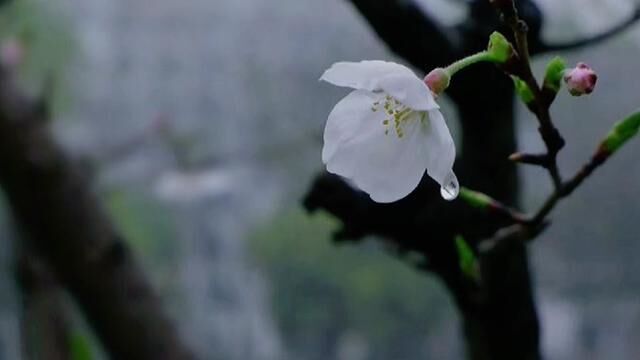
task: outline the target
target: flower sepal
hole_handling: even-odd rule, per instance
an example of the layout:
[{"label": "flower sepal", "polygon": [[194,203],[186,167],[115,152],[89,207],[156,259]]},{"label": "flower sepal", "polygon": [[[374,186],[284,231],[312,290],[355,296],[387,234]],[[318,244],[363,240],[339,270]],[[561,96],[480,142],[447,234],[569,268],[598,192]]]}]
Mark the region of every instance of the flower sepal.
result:
[{"label": "flower sepal", "polygon": [[517,54],[514,48],[510,42],[500,32],[494,31],[490,36],[489,43],[487,49],[487,51],[492,61],[499,64],[504,64],[508,62],[514,58]]},{"label": "flower sepal", "polygon": [[640,130],[640,111],[629,116],[625,119],[617,123],[601,143],[599,148],[599,152],[604,152],[608,155],[611,155],[624,145],[628,141],[632,138],[637,135]]},{"label": "flower sepal", "polygon": [[534,104],[535,100],[535,96],[533,92],[526,82],[515,76],[511,76],[513,81],[516,93],[521,100],[527,107],[531,108]]},{"label": "flower sepal", "polygon": [[458,260],[460,269],[465,276],[470,280],[478,284],[481,280],[481,275],[479,263],[478,259],[476,255],[471,247],[462,235],[457,235],[455,238],[455,243],[458,256]]},{"label": "flower sepal", "polygon": [[425,76],[424,81],[425,83],[433,93],[433,94],[437,96],[443,93],[449,86],[451,77],[449,73],[446,69],[442,68],[435,68]]},{"label": "flower sepal", "polygon": [[547,65],[545,72],[545,76],[543,81],[542,92],[543,95],[548,104],[552,103],[561,87],[562,82],[564,77],[567,66],[565,60],[560,57],[554,57]]}]

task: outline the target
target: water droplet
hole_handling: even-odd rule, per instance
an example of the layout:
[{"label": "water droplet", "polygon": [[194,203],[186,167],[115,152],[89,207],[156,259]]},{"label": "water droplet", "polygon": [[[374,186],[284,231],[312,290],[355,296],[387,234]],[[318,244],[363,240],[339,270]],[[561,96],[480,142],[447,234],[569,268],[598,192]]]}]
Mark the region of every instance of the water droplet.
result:
[{"label": "water droplet", "polygon": [[456,175],[451,172],[442,186],[440,191],[441,195],[444,199],[449,201],[453,200],[458,196],[459,192],[459,185]]}]

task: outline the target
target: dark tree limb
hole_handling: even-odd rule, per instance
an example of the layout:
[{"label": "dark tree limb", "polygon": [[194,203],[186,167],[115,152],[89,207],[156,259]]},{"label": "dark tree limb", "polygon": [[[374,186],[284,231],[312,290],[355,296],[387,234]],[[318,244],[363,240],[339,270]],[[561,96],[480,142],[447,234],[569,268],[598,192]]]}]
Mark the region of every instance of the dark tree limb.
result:
[{"label": "dark tree limb", "polygon": [[[376,204],[365,194],[353,189],[336,176],[324,174],[317,178],[305,200],[305,205],[309,210],[324,209],[342,221],[342,228],[336,235],[337,240],[357,241],[365,235],[379,235],[400,252],[421,253],[425,258],[424,268],[438,276],[448,288],[462,316],[469,356],[473,360],[540,359],[538,323],[531,286],[526,247],[523,243],[509,241],[495,253],[481,254],[482,283],[478,283],[465,276],[460,269],[454,236],[461,234],[476,250],[481,241],[493,237],[496,231],[513,223],[513,218],[489,214],[472,209],[460,200],[446,202],[440,198],[437,184],[427,177],[411,195],[393,204]],[[516,150],[512,83],[502,72],[489,65],[478,65],[459,72],[447,92],[456,105],[462,128],[462,151],[456,162],[456,172],[462,184],[485,193],[507,205],[517,205],[518,182],[514,163],[507,159]],[[425,72],[435,67],[447,65],[458,58],[485,49],[489,33],[497,29],[506,30],[487,0],[470,1],[470,16],[468,21],[454,28],[443,28],[423,13],[410,1],[351,0],[356,7],[390,49]],[[517,6],[530,25],[530,39],[537,39],[542,21],[539,9],[531,1],[520,1]]]},{"label": "dark tree limb", "polygon": [[23,352],[26,359],[67,360],[71,358],[71,329],[72,321],[70,305],[63,288],[46,264],[35,254],[22,246],[19,252],[16,267],[16,277],[21,293],[22,314],[21,319],[21,336]]},{"label": "dark tree limb", "polygon": [[593,172],[597,168],[605,163],[612,154],[604,149],[601,145],[588,162],[581,167],[572,178],[562,183],[560,187],[556,188],[554,192],[550,195],[534,216],[531,222],[535,224],[543,222],[548,214],[553,210],[559,201],[573,193]]},{"label": "dark tree limb", "polygon": [[385,0],[352,0],[351,2],[367,21],[380,38],[387,44],[392,51],[406,60],[418,69],[430,69],[437,66],[450,63],[456,60],[456,33],[450,29],[444,27],[422,11],[416,4],[411,1]]},{"label": "dark tree limb", "polygon": [[533,74],[530,62],[529,27],[526,21],[519,16],[519,12],[516,9],[516,2],[512,0],[507,1],[503,1],[509,5],[505,5],[495,6],[503,21],[510,29],[514,38],[518,55],[512,64],[510,69],[506,69],[511,75],[515,75],[525,82],[533,94],[534,100],[530,103],[528,107],[533,114],[535,114],[539,124],[538,130],[548,152],[542,156],[542,166],[547,169],[555,187],[559,188],[562,182],[557,163],[557,156],[559,152],[565,145],[565,141],[553,123],[550,113],[551,101],[548,100],[538,82]]},{"label": "dark tree limb", "polygon": [[48,115],[41,103],[26,96],[17,88],[6,71],[0,68],[0,184],[3,188],[17,223],[21,230],[33,243],[33,248],[52,269],[77,302],[112,359],[193,359],[192,355],[179,338],[174,327],[164,313],[160,302],[129,248],[101,208],[95,195],[79,168],[54,141],[48,130]]}]

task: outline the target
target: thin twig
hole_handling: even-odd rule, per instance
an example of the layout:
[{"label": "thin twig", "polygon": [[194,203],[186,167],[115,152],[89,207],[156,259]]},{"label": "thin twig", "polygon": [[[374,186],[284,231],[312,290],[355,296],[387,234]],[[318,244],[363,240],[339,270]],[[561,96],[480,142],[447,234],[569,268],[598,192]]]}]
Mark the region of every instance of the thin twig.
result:
[{"label": "thin twig", "polygon": [[582,184],[585,179],[598,167],[604,163],[608,158],[610,154],[600,149],[599,149],[586,164],[582,166],[578,172],[574,176],[551,194],[532,219],[531,223],[536,224],[541,223],[544,219],[555,207],[560,200],[570,195],[578,186]]},{"label": "thin twig", "polygon": [[[542,156],[538,164],[547,169],[553,182],[555,189],[542,206],[528,222],[530,226],[536,227],[543,223],[546,217],[555,207],[561,199],[568,196],[599,166],[611,155],[601,147],[583,167],[567,182],[563,182],[557,164],[557,155],[564,145],[564,140],[553,123],[549,110],[552,101],[547,101],[531,70],[529,50],[527,40],[527,24],[519,18],[514,1],[508,3],[495,1],[496,8],[504,20],[512,30],[515,38],[519,64],[517,64],[518,74],[533,92],[535,105],[532,109],[540,124],[539,131],[547,148],[547,154]],[[640,10],[636,10],[633,17],[628,21],[611,30],[609,34],[601,34],[601,37],[611,36],[625,28],[640,18]]]},{"label": "thin twig", "polygon": [[475,191],[462,187],[460,190],[460,198],[471,206],[480,208],[493,215],[511,220],[511,223],[518,224],[528,224],[530,221],[526,215],[515,209],[483,193]]},{"label": "thin twig", "polygon": [[527,224],[528,222],[527,218],[524,214],[519,211],[515,209],[505,205],[495,200],[491,207],[492,211],[493,211],[506,217],[511,219],[514,223],[519,224]]},{"label": "thin twig", "polygon": [[[541,232],[545,230],[548,225],[549,224],[544,222],[533,226],[520,224],[516,224],[500,229],[491,237],[482,241],[478,245],[478,250],[481,255],[492,254],[502,248],[506,245],[514,241],[522,242],[526,242],[538,236]],[[480,257],[481,261],[484,257]]]},{"label": "thin twig", "polygon": [[[515,68],[518,76],[528,85],[534,96],[534,104],[530,108],[537,118],[540,125],[539,131],[547,149],[547,153],[536,157],[535,160],[527,163],[545,167],[552,178],[555,189],[536,213],[522,225],[523,230],[533,234],[538,234],[531,229],[538,229],[546,223],[545,218],[553,210],[560,200],[571,194],[594,170],[608,159],[610,153],[601,146],[586,164],[568,181],[563,181],[557,165],[557,155],[564,145],[564,140],[553,123],[549,110],[551,103],[544,95],[532,72],[530,64],[530,56],[527,41],[527,27],[525,22],[519,18],[513,0],[509,3],[494,1],[494,5],[505,22],[513,30],[518,56]],[[612,34],[627,26],[640,17],[640,12],[636,11],[632,20],[612,30]],[[504,236],[499,233],[492,239],[494,243],[501,239],[509,238],[513,236]],[[520,155],[515,157],[511,160],[516,160],[526,158]],[[517,231],[514,227],[510,232]]]},{"label": "thin twig", "polygon": [[546,100],[541,88],[534,76],[531,68],[528,42],[527,38],[528,28],[527,24],[519,18],[514,2],[505,10],[504,5],[496,6],[505,22],[511,29],[514,35],[518,55],[517,74],[527,85],[531,90],[534,96],[535,106],[530,107],[532,111],[536,116],[540,125],[538,129],[547,149],[547,153],[543,158],[541,165],[547,169],[555,188],[558,189],[562,183],[562,179],[557,164],[557,154],[563,147],[565,142],[557,129],[554,125],[549,110],[550,102]]},{"label": "thin twig", "polygon": [[514,238],[514,234],[519,239],[530,240],[535,238],[548,224],[546,218],[562,199],[572,194],[593,172],[597,168],[603,164],[613,154],[600,144],[597,150],[587,163],[586,163],[567,181],[560,184],[545,201],[536,213],[532,216],[527,218],[518,211],[503,205],[493,199],[491,210],[492,210],[507,216],[514,220],[514,225],[500,230],[491,238],[481,242],[483,252],[491,251],[500,243]]}]

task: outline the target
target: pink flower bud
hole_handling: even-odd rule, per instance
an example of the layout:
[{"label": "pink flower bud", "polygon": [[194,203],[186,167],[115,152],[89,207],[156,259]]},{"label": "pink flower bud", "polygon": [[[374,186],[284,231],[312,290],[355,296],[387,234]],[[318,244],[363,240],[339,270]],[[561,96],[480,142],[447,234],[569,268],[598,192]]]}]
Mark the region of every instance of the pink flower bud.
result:
[{"label": "pink flower bud", "polygon": [[564,80],[571,95],[576,96],[580,96],[585,94],[589,94],[594,90],[597,80],[597,74],[587,65],[581,62],[580,61],[575,68],[565,71]]},{"label": "pink flower bud", "polygon": [[23,61],[24,57],[24,50],[22,45],[17,39],[13,38],[9,38],[0,43],[0,64],[9,68],[14,68],[18,66]]},{"label": "pink flower bud", "polygon": [[434,95],[438,95],[442,93],[449,85],[450,81],[450,77],[446,70],[442,68],[435,68],[425,76],[424,81],[425,83],[434,94]]}]

